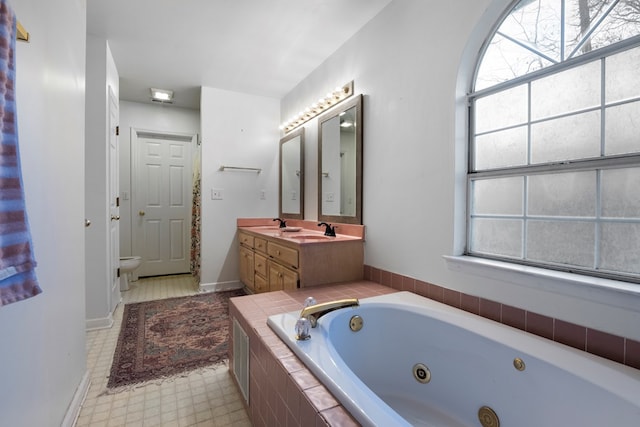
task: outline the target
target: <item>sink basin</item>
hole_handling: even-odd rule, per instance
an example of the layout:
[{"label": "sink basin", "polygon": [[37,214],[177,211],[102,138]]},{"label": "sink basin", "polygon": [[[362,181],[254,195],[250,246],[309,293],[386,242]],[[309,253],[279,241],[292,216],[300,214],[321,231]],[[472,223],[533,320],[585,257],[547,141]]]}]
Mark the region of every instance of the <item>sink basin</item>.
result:
[{"label": "sink basin", "polygon": [[321,235],[293,235],[289,236],[286,236],[289,238],[305,240],[309,239],[310,240],[322,240],[329,239],[332,237]]}]

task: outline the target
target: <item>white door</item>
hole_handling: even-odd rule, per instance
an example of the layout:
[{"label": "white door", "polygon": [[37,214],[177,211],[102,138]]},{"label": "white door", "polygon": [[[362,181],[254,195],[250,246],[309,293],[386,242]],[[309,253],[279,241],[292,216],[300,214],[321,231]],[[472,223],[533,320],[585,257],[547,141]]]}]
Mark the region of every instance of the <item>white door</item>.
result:
[{"label": "white door", "polygon": [[134,179],[132,191],[132,203],[133,255],[142,255],[142,263],[137,272],[139,276],[152,276],[188,273],[190,264],[190,238],[192,183],[191,144],[195,142],[195,135],[184,135],[164,134],[140,131],[133,129],[132,138],[134,154]]},{"label": "white door", "polygon": [[110,218],[109,227],[109,261],[110,304],[111,312],[113,312],[120,301],[119,270],[119,221],[120,217],[119,206],[119,171],[118,136],[119,132],[118,117],[118,101],[110,86],[109,89],[109,214]]}]

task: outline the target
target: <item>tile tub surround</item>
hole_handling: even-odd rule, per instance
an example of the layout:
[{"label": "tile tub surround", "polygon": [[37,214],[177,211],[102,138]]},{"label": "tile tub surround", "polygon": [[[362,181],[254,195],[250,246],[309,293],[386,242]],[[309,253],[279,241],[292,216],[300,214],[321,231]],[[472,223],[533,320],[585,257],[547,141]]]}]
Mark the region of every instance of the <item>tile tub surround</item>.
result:
[{"label": "tile tub surround", "polygon": [[[336,285],[323,285],[312,288],[273,292],[234,298],[230,301],[230,319],[236,318],[250,338],[250,403],[247,407],[253,426],[343,426],[355,426],[359,425],[328,391],[265,323],[270,315],[302,309],[306,296],[314,296],[319,303],[337,299],[354,297],[363,298],[401,291],[410,291],[426,297],[505,324],[635,368],[640,369],[640,342],[616,336],[463,293],[365,265],[365,281]],[[230,365],[234,357],[230,354]],[[230,352],[234,349],[230,342]]]},{"label": "tile tub surround", "polygon": [[397,290],[410,291],[446,304],[516,328],[628,366],[640,369],[640,342],[549,317],[525,310],[463,293],[370,266],[365,265],[365,279]]},{"label": "tile tub surround", "polygon": [[[270,315],[302,309],[305,298],[312,296],[320,303],[343,298],[364,298],[396,292],[393,288],[366,281],[360,281],[338,285],[321,285],[308,289],[299,289],[288,291],[279,291],[234,298],[230,299],[230,320],[236,318],[249,337],[250,347],[250,360],[249,403],[247,410],[254,427],[281,425],[286,426],[314,427],[334,426],[346,427],[359,425],[331,394],[299,360],[295,355],[276,335],[265,323]],[[230,370],[232,370],[233,355],[229,354]],[[230,343],[229,348],[231,353],[234,345]]]}]

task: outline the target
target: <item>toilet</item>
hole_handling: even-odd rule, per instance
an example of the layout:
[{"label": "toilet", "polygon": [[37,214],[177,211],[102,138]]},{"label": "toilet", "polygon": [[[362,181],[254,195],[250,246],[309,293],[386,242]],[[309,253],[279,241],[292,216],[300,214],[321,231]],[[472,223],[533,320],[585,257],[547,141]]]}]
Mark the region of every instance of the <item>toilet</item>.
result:
[{"label": "toilet", "polygon": [[140,266],[141,262],[141,256],[131,256],[129,257],[120,257],[120,290],[125,291],[129,290],[129,281],[137,280],[137,275],[134,279],[132,273]]}]

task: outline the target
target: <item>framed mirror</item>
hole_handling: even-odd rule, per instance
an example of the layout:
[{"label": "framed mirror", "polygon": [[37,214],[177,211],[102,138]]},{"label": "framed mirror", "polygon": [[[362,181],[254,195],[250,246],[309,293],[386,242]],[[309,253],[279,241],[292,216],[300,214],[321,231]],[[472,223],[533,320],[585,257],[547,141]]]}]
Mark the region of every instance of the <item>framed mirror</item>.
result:
[{"label": "framed mirror", "polygon": [[361,94],[338,106],[318,119],[318,221],[358,224],[362,224],[362,97]]},{"label": "framed mirror", "polygon": [[291,219],[304,219],[304,128],[302,127],[281,138],[280,143],[279,188],[279,217]]}]

